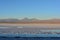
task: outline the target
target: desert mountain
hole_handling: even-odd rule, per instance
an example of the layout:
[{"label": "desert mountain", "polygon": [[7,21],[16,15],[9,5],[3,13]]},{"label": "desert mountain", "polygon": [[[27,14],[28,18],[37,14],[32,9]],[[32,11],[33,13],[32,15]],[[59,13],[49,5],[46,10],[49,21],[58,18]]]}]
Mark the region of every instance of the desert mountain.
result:
[{"label": "desert mountain", "polygon": [[28,18],[25,18],[21,19],[0,19],[0,22],[20,22],[18,23],[23,22],[32,22],[36,23],[34,22],[40,23],[44,23],[53,22],[60,23],[60,19],[53,19],[45,20],[41,20],[34,18],[30,19]]}]

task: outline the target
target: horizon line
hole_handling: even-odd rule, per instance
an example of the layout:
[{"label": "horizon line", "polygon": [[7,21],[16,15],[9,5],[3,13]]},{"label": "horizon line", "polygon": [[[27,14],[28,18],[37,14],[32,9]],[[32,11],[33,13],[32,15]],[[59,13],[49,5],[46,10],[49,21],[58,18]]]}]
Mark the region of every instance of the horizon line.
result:
[{"label": "horizon line", "polygon": [[60,19],[60,18],[49,18],[45,19],[35,18],[23,17],[25,18],[0,18],[1,19],[32,19],[43,20],[47,20],[56,19]]}]

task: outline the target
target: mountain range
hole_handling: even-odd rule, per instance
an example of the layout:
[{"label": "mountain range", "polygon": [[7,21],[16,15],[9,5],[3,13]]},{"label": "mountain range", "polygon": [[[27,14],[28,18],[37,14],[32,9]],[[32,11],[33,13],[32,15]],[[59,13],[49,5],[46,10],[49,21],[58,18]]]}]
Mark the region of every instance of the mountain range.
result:
[{"label": "mountain range", "polygon": [[31,19],[27,18],[19,19],[15,19],[9,18],[11,19],[0,19],[0,23],[8,22],[8,23],[12,22],[10,23],[16,23],[14,22],[19,23],[60,23],[60,19],[54,19],[42,20],[34,18]]}]

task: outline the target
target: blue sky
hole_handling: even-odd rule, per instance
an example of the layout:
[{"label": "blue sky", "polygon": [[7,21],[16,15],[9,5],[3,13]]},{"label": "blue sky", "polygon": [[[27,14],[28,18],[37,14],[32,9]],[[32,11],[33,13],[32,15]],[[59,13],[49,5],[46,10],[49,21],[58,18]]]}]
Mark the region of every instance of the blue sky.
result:
[{"label": "blue sky", "polygon": [[45,19],[56,18],[60,18],[60,0],[0,0],[0,18],[20,18],[18,19],[26,17],[31,18],[36,18]]}]

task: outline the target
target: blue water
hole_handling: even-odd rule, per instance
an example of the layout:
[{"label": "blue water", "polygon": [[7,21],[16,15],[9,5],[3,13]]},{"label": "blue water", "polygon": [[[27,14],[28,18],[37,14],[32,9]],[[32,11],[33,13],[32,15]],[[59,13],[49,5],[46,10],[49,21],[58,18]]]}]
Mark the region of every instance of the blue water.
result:
[{"label": "blue water", "polygon": [[60,37],[60,34],[0,34],[0,36],[9,37]]},{"label": "blue water", "polygon": [[11,37],[5,38],[1,38],[0,36],[0,40],[60,40],[60,37],[23,37],[17,38],[19,37],[15,38]]},{"label": "blue water", "polygon": [[[60,32],[60,30],[41,30],[42,32],[53,32],[53,34],[0,34],[0,40],[60,40],[60,34],[56,34],[55,32]],[[3,30],[3,32],[7,32],[6,29],[3,29],[1,28]],[[22,29],[27,32],[27,30],[26,30],[27,28],[22,28]],[[29,28],[28,28],[28,31],[31,31],[33,29],[29,30]],[[13,29],[11,29],[9,30],[9,28],[7,28],[9,30],[8,32]],[[15,31],[18,31],[18,30],[15,30],[15,28],[13,28]],[[37,29],[34,29],[36,31]],[[40,29],[38,29],[38,32]],[[17,27],[16,29],[18,29]],[[21,28],[20,29],[21,29]],[[22,31],[22,30],[21,30]],[[0,32],[1,32],[1,31]]]},{"label": "blue water", "polygon": [[60,33],[59,35],[57,34],[39,34],[35,35],[31,34],[17,34],[19,35],[15,34],[4,34],[6,35],[0,34],[0,40],[60,40]]}]

